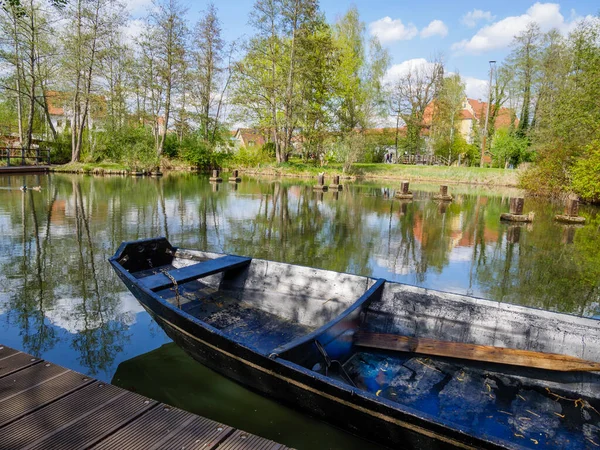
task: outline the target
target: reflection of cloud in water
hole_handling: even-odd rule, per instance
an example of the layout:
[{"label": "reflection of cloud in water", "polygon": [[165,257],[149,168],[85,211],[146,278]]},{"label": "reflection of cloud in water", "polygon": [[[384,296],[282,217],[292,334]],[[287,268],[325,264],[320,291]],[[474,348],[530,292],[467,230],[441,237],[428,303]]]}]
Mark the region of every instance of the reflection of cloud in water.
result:
[{"label": "reflection of cloud in water", "polygon": [[[91,306],[87,307],[89,312],[87,319],[81,312],[83,302],[83,298],[64,298],[57,300],[53,309],[45,312],[45,315],[53,325],[60,327],[73,334],[79,333],[81,330],[97,328],[110,321],[118,321],[127,326],[133,325],[136,321],[136,314],[145,310],[131,294],[123,292],[118,294],[119,300],[116,305],[115,310],[108,315],[106,310],[103,310],[104,315],[101,320],[97,317],[95,309]],[[0,298],[0,307],[1,305],[1,296]]]},{"label": "reflection of cloud in water", "polygon": [[469,247],[454,247],[451,251],[449,255],[449,261],[454,262],[464,262],[471,261],[473,257],[473,249]]},{"label": "reflection of cloud in water", "polygon": [[397,259],[393,259],[378,255],[373,258],[373,260],[379,267],[387,269],[391,273],[399,275],[407,275],[411,273],[416,273],[416,268],[414,262],[411,260],[402,262]]}]

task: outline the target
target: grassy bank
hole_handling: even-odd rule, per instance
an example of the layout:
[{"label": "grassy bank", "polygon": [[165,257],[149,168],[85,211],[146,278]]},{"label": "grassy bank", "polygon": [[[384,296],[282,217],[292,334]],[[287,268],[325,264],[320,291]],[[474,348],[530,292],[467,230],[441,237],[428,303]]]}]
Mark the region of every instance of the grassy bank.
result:
[{"label": "grassy bank", "polygon": [[[520,172],[516,170],[511,170],[471,167],[419,166],[395,164],[385,164],[354,164],[351,178],[405,180],[417,182],[441,182],[474,184],[496,186],[511,186],[515,187],[518,185]],[[329,164],[323,167],[315,166],[296,161],[292,161],[281,165],[270,165],[244,169],[244,172],[255,175],[306,177],[315,177],[319,173],[323,172],[328,176],[338,175],[343,176],[341,164]]]},{"label": "grassy bank", "polygon": [[[492,186],[518,186],[520,172],[515,170],[509,170],[471,167],[413,166],[394,164],[354,164],[352,174],[343,174],[341,164],[329,164],[323,167],[303,163],[299,161],[291,161],[282,165],[272,164],[264,164],[257,167],[240,168],[242,172],[250,175],[263,176],[313,178],[323,171],[328,178],[338,174],[344,179],[358,179],[405,180],[415,182],[470,184]],[[132,172],[131,168],[124,164],[109,162],[100,163],[71,163],[59,166],[54,166],[52,170],[58,172],[103,174],[124,174]],[[194,169],[180,161],[165,160],[161,164],[162,171],[189,171]]]}]

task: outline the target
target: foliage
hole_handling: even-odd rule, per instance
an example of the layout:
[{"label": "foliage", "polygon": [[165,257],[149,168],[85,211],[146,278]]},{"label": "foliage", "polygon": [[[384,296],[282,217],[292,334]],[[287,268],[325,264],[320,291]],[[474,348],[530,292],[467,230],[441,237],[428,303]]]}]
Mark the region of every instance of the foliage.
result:
[{"label": "foliage", "polygon": [[516,167],[521,163],[531,161],[532,156],[529,144],[529,140],[521,135],[506,128],[501,128],[496,131],[492,144],[491,152],[492,156],[493,166],[503,168]]},{"label": "foliage", "polygon": [[179,145],[179,152],[184,160],[197,168],[206,169],[216,168],[222,166],[224,159],[228,156],[227,153],[214,151],[211,145],[198,134],[185,137]]},{"label": "foliage", "polygon": [[365,151],[365,137],[363,133],[352,132],[352,133],[343,134],[335,141],[333,143],[330,150],[332,158],[337,162],[342,164],[342,169],[344,173],[349,173],[353,164],[361,160]]},{"label": "foliage", "polygon": [[572,185],[573,191],[577,194],[584,200],[595,202],[600,202],[600,141],[596,140],[586,148],[586,156],[578,160],[574,165],[572,171]]},{"label": "foliage", "polygon": [[274,161],[273,149],[274,144],[268,143],[259,148],[252,148],[240,147],[233,155],[230,160],[230,164],[233,166],[246,167],[256,167],[266,163],[270,163]]}]

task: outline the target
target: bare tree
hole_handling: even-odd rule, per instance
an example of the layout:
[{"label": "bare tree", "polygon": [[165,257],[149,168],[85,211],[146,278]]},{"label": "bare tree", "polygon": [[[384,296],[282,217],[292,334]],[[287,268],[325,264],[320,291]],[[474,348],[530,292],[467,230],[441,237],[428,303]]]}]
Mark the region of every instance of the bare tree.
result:
[{"label": "bare tree", "polygon": [[407,144],[412,155],[420,152],[422,142],[421,133],[424,126],[423,120],[426,107],[431,103],[441,86],[444,69],[440,60],[421,64],[414,64],[403,73],[397,76],[393,82],[390,91],[390,108],[396,118],[397,134],[401,119],[406,124],[407,132]]}]

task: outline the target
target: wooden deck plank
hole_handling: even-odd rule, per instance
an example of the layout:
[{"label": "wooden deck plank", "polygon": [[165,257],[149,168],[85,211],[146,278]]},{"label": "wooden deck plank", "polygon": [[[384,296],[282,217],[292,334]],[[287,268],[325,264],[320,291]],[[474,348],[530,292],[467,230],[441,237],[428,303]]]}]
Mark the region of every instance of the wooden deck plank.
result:
[{"label": "wooden deck plank", "polygon": [[283,450],[287,447],[200,416],[155,401],[111,385],[99,382],[89,377],[0,345],[0,446],[0,450],[24,450],[59,449],[71,450],[92,448],[96,450],[123,449],[140,450],[144,449],[229,450]]},{"label": "wooden deck plank", "polygon": [[41,360],[33,357],[24,353],[18,352],[11,355],[0,360],[0,379],[6,376],[25,368],[41,362]]},{"label": "wooden deck plank", "polygon": [[106,450],[120,448],[131,450],[174,449],[213,449],[232,432],[232,428],[214,421],[200,417],[188,412],[162,404],[141,416],[94,447],[93,450]]},{"label": "wooden deck plank", "polygon": [[289,448],[283,445],[245,432],[240,430],[237,430],[229,436],[218,448],[220,450],[285,450]]},{"label": "wooden deck plank", "polygon": [[63,396],[93,382],[93,380],[80,374],[52,364],[41,363],[15,373],[0,380],[0,427],[42,407]]},{"label": "wooden deck plank", "polygon": [[57,431],[23,448],[23,450],[42,450],[51,449],[72,450],[85,449],[113,433],[158,403],[130,392],[123,392],[122,394],[92,411],[88,414],[82,416],[67,426],[60,427]]},{"label": "wooden deck plank", "polygon": [[2,345],[0,345],[0,361],[8,357],[17,353],[19,353],[19,351]]}]

